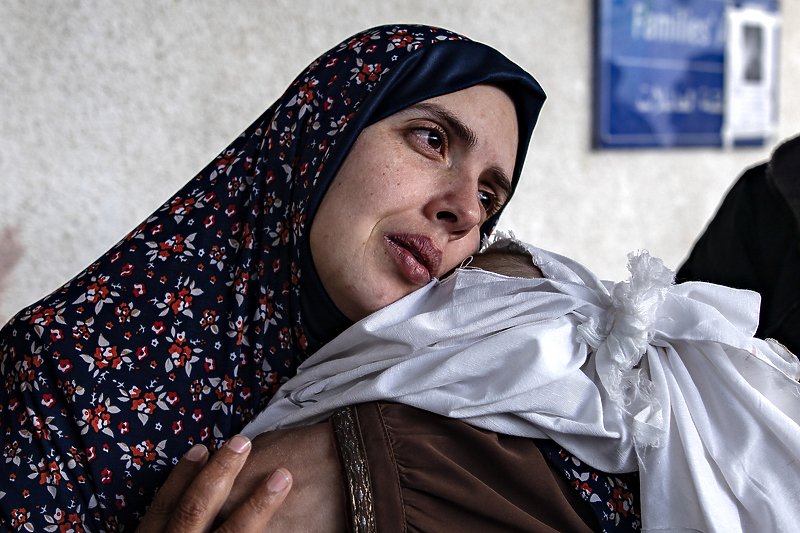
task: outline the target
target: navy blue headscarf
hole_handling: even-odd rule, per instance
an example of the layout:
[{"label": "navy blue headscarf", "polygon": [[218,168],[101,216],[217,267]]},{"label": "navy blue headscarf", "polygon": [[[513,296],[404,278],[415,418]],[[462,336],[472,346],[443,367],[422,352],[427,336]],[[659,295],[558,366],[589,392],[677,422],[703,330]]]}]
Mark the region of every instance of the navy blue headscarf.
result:
[{"label": "navy blue headscarf", "polygon": [[[65,286],[16,315],[0,333],[1,370],[6,386],[0,392],[0,425],[4,450],[0,483],[0,512],[13,528],[42,530],[68,523],[93,530],[132,530],[178,458],[195,442],[214,448],[241,429],[314,349],[348,325],[329,299],[315,273],[307,239],[314,214],[354,141],[365,127],[419,101],[486,82],[502,87],[515,102],[520,136],[513,182],[516,186],[527,145],[545,95],[535,80],[497,51],[446,30],[422,26],[384,26],[355,35],[314,61],[274,104],[213,161],[142,224]],[[480,229],[486,235],[496,223],[496,214]]]}]

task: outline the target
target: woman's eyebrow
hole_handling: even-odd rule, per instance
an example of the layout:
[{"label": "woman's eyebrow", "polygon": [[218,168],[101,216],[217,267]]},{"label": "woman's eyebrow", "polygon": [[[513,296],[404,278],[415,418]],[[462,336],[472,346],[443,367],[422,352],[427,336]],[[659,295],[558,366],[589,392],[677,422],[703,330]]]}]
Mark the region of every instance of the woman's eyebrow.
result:
[{"label": "woman's eyebrow", "polygon": [[[446,124],[456,137],[457,137],[470,148],[477,146],[478,137],[476,133],[456,115],[439,105],[427,102],[422,102],[411,106],[407,109],[417,109],[428,113]],[[499,167],[493,166],[491,170],[496,185],[505,193],[506,199],[510,197],[513,190],[512,182],[509,176]]]},{"label": "woman's eyebrow", "polygon": [[470,148],[474,147],[477,143],[477,134],[458,117],[439,105],[430,103],[423,102],[412,106],[408,109],[421,109],[433,115],[441,121],[446,123],[456,136]]},{"label": "woman's eyebrow", "polygon": [[500,168],[494,165],[491,169],[491,174],[495,183],[505,195],[503,201],[507,201],[511,196],[514,189],[510,177]]}]

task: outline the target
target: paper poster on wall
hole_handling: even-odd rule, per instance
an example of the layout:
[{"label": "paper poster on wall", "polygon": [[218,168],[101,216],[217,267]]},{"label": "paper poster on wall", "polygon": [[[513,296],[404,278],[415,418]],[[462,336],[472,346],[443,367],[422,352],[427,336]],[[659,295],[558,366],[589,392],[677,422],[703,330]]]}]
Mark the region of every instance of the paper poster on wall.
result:
[{"label": "paper poster on wall", "polygon": [[[723,146],[723,136],[730,144],[763,142],[772,130],[764,126],[762,108],[774,110],[777,42],[775,38],[778,16],[776,0],[753,0],[744,8],[725,0],[597,0],[595,122],[594,143],[599,148],[623,147]],[[746,78],[737,88],[728,85],[732,46],[738,46],[734,61],[746,61],[747,50],[759,50],[760,64],[759,81]],[[732,45],[731,25],[755,27],[737,37],[739,45]],[[732,116],[728,111],[731,105],[738,107]],[[772,103],[760,102],[766,96]]]},{"label": "paper poster on wall", "polygon": [[725,110],[722,135],[724,144],[729,145],[768,138],[774,134],[776,124],[777,78],[775,71],[778,33],[778,19],[776,15],[763,10],[746,7],[728,7],[726,14],[727,36],[726,43],[724,96]]}]

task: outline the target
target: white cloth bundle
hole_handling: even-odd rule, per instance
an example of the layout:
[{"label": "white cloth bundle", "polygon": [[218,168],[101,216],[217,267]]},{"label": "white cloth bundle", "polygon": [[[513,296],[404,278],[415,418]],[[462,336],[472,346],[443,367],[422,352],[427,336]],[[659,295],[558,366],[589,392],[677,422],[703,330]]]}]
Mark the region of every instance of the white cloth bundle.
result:
[{"label": "white cloth bundle", "polygon": [[[760,300],[758,294],[704,283],[672,284],[672,274],[660,261],[645,254],[630,257],[631,280],[616,284],[601,281],[575,261],[525,245],[545,279],[512,278],[466,267],[444,281],[436,281],[352,326],[305,362],[296,377],[285,383],[267,408],[245,428],[245,435],[321,421],[340,407],[383,399],[411,405],[503,434],[552,439],[585,462],[607,472],[641,471],[642,522],[646,531],[794,531],[800,523],[800,384],[800,362],[779,344],[755,339]],[[519,246],[519,242],[505,239],[493,246]]]}]

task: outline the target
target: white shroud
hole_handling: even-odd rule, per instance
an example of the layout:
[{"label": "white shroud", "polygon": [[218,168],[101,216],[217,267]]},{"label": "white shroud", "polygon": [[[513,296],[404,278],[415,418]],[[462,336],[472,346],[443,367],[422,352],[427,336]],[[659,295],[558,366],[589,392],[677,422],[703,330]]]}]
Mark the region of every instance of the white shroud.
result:
[{"label": "white shroud", "polygon": [[[755,339],[760,299],[758,294],[705,283],[672,284],[672,272],[647,254],[630,257],[631,280],[619,283],[602,282],[582,266],[566,258],[524,245],[546,279],[520,279],[465,267],[444,281],[436,281],[353,325],[301,365],[297,376],[283,385],[268,407],[245,428],[246,435],[322,421],[340,407],[378,400],[401,402],[503,434],[552,439],[591,466],[609,472],[640,471],[643,527],[647,531],[781,532],[797,530],[800,516],[800,362],[778,343]],[[517,246],[522,243],[505,239],[492,246]]]}]

